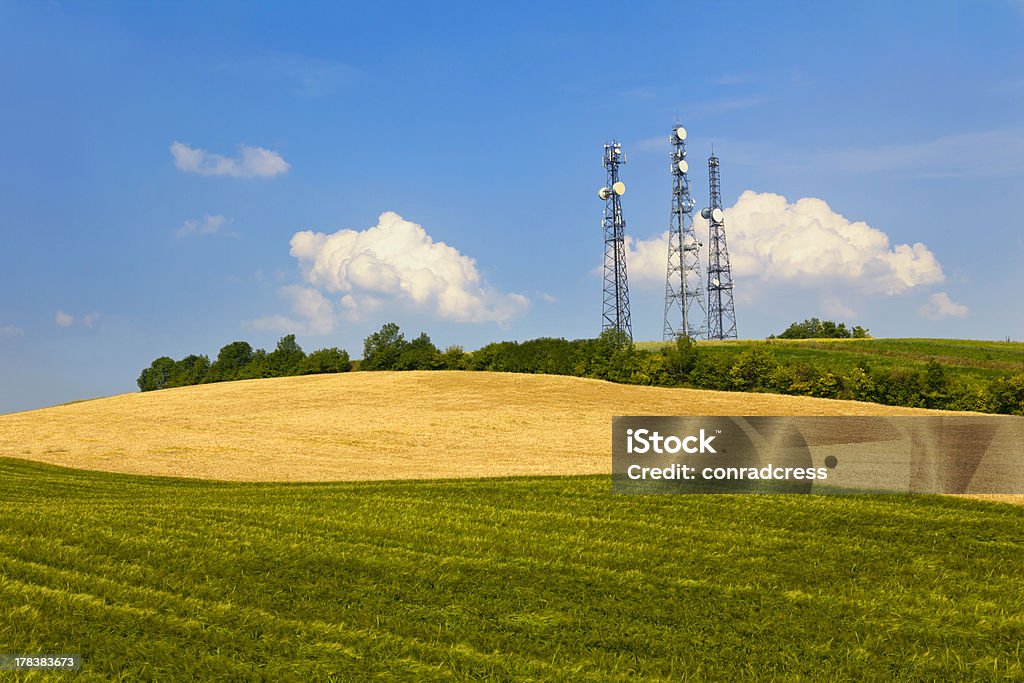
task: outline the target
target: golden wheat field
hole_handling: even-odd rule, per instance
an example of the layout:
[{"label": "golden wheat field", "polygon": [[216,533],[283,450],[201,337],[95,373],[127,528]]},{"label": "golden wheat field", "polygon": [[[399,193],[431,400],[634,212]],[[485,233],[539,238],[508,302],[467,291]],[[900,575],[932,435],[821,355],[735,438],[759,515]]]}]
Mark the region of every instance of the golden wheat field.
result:
[{"label": "golden wheat field", "polygon": [[230,382],[124,395],[0,416],[0,454],[70,467],[118,472],[241,481],[315,481],[438,478],[610,473],[611,418],[616,415],[887,415],[924,413],[928,411],[864,403],[789,396],[630,386],[573,377],[476,372],[358,372],[352,373]]}]

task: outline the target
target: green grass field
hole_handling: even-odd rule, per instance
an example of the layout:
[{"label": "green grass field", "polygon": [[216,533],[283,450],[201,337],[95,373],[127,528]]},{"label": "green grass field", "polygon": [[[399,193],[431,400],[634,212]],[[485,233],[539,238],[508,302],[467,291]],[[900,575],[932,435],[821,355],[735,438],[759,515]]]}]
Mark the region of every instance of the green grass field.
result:
[{"label": "green grass field", "polygon": [[[914,367],[923,368],[931,359],[941,363],[953,376],[969,381],[988,381],[999,376],[1024,372],[1024,343],[968,340],[924,339],[873,339],[858,339],[770,340],[771,347],[780,361],[807,362],[834,371],[845,372],[861,364],[876,368]],[[741,340],[737,341],[702,341],[697,344],[703,351],[722,356],[734,356],[755,346],[765,346],[765,341]],[[664,346],[665,342],[639,342],[637,348],[654,349]]]},{"label": "green grass field", "polygon": [[11,459],[0,459],[0,652],[83,654],[85,668],[74,679],[356,680],[371,676],[408,680],[471,678],[569,680],[667,679],[804,678],[809,680],[870,679],[1024,679],[1024,507],[926,496],[611,496],[608,477],[316,484],[231,484],[68,470]]}]

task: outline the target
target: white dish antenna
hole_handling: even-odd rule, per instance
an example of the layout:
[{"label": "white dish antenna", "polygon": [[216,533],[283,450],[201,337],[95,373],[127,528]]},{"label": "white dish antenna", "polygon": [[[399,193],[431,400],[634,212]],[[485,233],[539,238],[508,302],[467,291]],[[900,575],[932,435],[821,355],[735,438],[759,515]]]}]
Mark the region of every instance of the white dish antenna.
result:
[{"label": "white dish antenna", "polygon": [[611,195],[611,190],[607,187],[603,187],[598,191],[598,195],[601,200],[607,200]]},{"label": "white dish antenna", "polygon": [[700,214],[702,218],[706,220],[710,219],[711,213],[711,209],[709,208],[705,208],[703,209],[702,209]]},{"label": "white dish antenna", "polygon": [[674,130],[675,136],[681,141],[685,141],[687,134],[686,129],[681,126]]},{"label": "white dish antenna", "polygon": [[712,281],[713,286],[717,287],[720,286],[720,282],[718,278],[713,278]]},{"label": "white dish antenna", "polygon": [[688,164],[685,160],[681,160],[677,162],[677,167],[680,173],[686,173],[688,170]]},{"label": "white dish antenna", "polygon": [[719,223],[724,222],[724,213],[721,208],[716,208],[711,211],[711,217],[714,222]]},{"label": "white dish antenna", "polygon": [[625,194],[626,187],[624,183],[619,181],[612,185],[612,190],[616,194],[620,196]]}]

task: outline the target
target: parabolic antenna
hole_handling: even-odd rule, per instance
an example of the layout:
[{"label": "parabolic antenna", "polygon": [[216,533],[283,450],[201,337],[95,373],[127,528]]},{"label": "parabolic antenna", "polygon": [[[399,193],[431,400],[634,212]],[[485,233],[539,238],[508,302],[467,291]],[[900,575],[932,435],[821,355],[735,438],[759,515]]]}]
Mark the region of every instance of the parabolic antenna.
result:
[{"label": "parabolic antenna", "polygon": [[620,181],[613,184],[612,189],[617,195],[622,195],[626,192],[626,187],[624,183]]},{"label": "parabolic antenna", "polygon": [[611,191],[606,187],[602,187],[598,193],[599,198],[603,200],[607,200],[611,195]]},{"label": "parabolic antenna", "polygon": [[701,217],[705,219],[705,220],[710,219],[711,213],[711,209],[709,208],[705,208],[701,210]]},{"label": "parabolic antenna", "polygon": [[720,282],[718,278],[713,278],[712,281],[713,286],[717,287],[720,286]]},{"label": "parabolic antenna", "polygon": [[688,170],[688,164],[685,160],[681,160],[677,162],[677,166],[678,170],[682,173],[686,173]]},{"label": "parabolic antenna", "polygon": [[721,208],[716,208],[711,211],[711,217],[714,222],[719,223],[723,222],[724,218],[724,213]]},{"label": "parabolic antenna", "polygon": [[675,130],[675,134],[677,138],[681,141],[685,140],[687,135],[686,129],[680,126]]}]

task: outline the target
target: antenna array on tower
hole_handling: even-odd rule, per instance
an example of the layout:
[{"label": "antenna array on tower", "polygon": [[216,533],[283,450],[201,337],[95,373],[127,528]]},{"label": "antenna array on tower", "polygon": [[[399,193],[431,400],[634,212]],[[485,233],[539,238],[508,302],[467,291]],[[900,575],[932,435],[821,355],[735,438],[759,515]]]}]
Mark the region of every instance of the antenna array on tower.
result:
[{"label": "antenna array on tower", "polygon": [[708,161],[709,172],[710,206],[702,211],[701,215],[709,221],[708,307],[708,339],[737,339],[737,330],[733,297],[733,282],[726,240],[724,214],[722,207],[719,165],[719,159],[713,152]]},{"label": "antenna array on tower", "polygon": [[602,223],[605,243],[603,308],[602,330],[614,329],[624,333],[632,342],[632,333],[626,269],[624,234],[625,224],[622,214],[620,197],[625,193],[625,184],[619,180],[618,171],[619,165],[625,163],[625,158],[622,152],[621,145],[613,140],[611,144],[604,144],[604,164],[606,171],[606,185],[599,190],[598,195],[604,202],[604,207]]},{"label": "antenna array on tower", "polygon": [[692,212],[695,202],[691,196],[685,145],[686,129],[676,124],[670,136],[672,147],[670,168],[673,180],[673,189],[669,231],[663,335],[663,340],[671,340],[681,335],[695,339],[705,335],[704,323],[705,313],[700,271],[699,250],[701,243],[697,240],[692,223]]}]

